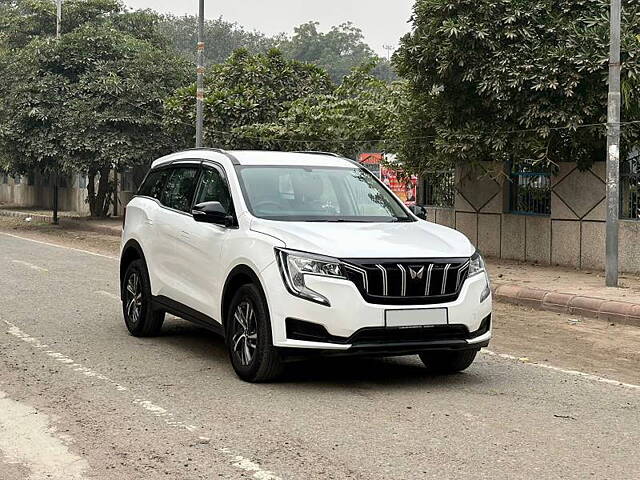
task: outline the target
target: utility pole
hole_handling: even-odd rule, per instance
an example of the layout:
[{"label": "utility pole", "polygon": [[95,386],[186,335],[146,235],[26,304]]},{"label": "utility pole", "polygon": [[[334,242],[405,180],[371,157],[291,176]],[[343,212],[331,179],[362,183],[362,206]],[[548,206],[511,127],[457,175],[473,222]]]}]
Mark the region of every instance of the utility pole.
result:
[{"label": "utility pole", "polygon": [[391,80],[391,73],[390,68],[391,68],[390,64],[391,54],[395,49],[394,45],[386,44],[382,46],[384,50],[385,49],[387,53],[387,58],[389,65],[387,65],[388,70],[387,73],[387,81],[390,82]]},{"label": "utility pole", "polygon": [[607,173],[606,192],[607,215],[606,222],[606,287],[618,287],[619,212],[620,142],[620,127],[621,105],[620,80],[621,73],[620,54],[621,32],[621,0],[611,0],[610,21],[610,52],[607,137],[607,162],[606,169]]},{"label": "utility pole", "polygon": [[[53,225],[59,225],[58,210],[59,191],[58,182],[58,168],[57,164],[54,172],[53,187]],[[61,34],[61,27],[62,5],[62,0],[56,0],[56,40],[59,41]]]},{"label": "utility pole", "polygon": [[204,52],[205,48],[204,37],[204,0],[199,0],[198,34],[197,53],[197,82],[196,105],[196,148],[202,148],[203,144],[204,96]]}]

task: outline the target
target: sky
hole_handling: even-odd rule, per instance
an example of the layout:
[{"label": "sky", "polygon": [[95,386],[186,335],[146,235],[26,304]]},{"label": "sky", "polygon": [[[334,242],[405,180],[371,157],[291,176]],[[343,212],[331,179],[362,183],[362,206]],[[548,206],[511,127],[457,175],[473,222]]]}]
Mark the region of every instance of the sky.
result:
[{"label": "sky", "polygon": [[[217,18],[221,16],[226,20],[234,21],[251,30],[255,29],[270,35],[282,32],[292,34],[294,26],[313,20],[320,22],[320,29],[326,32],[331,26],[350,21],[362,29],[367,43],[379,54],[386,56],[385,45],[391,45],[397,49],[400,37],[409,31],[410,27],[408,23],[414,0],[205,0],[205,17],[210,18]],[[128,6],[135,9],[144,8],[151,8],[162,13],[185,14],[198,14],[198,0],[124,0]]]}]

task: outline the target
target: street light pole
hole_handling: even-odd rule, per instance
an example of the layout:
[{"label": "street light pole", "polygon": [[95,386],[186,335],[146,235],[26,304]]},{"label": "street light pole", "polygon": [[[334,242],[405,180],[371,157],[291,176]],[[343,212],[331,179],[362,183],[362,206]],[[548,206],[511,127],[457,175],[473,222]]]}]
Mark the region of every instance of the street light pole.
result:
[{"label": "street light pole", "polygon": [[619,212],[620,142],[621,93],[620,82],[621,71],[620,54],[621,32],[621,0],[611,0],[610,21],[610,52],[607,137],[607,164],[606,169],[607,173],[606,192],[607,215],[606,222],[606,287],[618,287]]},{"label": "street light pole", "polygon": [[199,0],[198,34],[197,53],[197,82],[196,105],[196,148],[202,148],[203,144],[204,96],[204,51],[205,47],[204,38],[204,0]]},{"label": "street light pole", "polygon": [[[53,187],[53,219],[52,221],[54,225],[59,225],[58,210],[59,191],[58,182],[58,170],[57,165],[54,172]],[[61,34],[62,1],[63,0],[56,0],[56,40],[59,41]]]}]

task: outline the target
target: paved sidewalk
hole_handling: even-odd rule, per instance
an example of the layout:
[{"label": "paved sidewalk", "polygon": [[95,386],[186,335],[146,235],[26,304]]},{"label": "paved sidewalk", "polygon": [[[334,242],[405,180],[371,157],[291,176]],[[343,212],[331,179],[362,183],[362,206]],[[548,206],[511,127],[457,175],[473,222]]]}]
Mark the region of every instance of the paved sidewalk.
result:
[{"label": "paved sidewalk", "polygon": [[488,259],[488,267],[496,300],[531,307],[537,309],[569,313],[582,316],[607,320],[616,323],[626,323],[640,326],[640,277],[627,274],[621,275],[620,288],[605,288],[604,272],[571,269],[572,268],[535,265],[503,260]]}]

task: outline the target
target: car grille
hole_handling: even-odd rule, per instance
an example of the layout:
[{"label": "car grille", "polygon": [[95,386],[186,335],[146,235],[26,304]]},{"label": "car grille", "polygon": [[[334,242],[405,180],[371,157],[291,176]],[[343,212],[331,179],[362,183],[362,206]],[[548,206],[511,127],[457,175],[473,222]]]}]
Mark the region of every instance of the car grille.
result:
[{"label": "car grille", "polygon": [[380,304],[424,304],[445,303],[457,299],[463,284],[467,277],[469,270],[469,259],[463,259],[414,260],[403,260],[397,261],[383,260],[368,260],[352,259],[344,260],[347,278],[355,284],[363,296],[369,303]]}]

